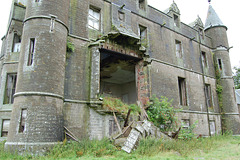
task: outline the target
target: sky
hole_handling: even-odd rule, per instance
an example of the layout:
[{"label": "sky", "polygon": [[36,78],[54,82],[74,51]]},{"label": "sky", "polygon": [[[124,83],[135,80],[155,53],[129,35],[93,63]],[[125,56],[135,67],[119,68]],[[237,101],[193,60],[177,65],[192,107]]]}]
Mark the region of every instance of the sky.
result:
[{"label": "sky", "polygon": [[[230,56],[232,67],[236,66],[240,67],[240,39],[239,41],[240,32],[239,25],[240,27],[240,22],[237,18],[236,14],[239,8],[239,2],[236,0],[212,0],[211,4],[224,24],[228,27],[228,31],[227,31],[229,42],[229,46],[233,46],[233,47],[230,51]],[[205,22],[209,5],[208,0],[175,0],[176,4],[177,4],[180,11],[181,16],[180,18],[183,23],[188,24],[196,20],[197,16],[199,15],[203,22],[204,24]],[[2,0],[0,7],[0,13],[1,17],[0,26],[0,38],[2,38],[6,33],[8,20],[10,12],[11,4],[12,0]],[[160,10],[161,11],[163,11],[168,8],[172,4],[173,0],[148,0],[148,4]],[[0,39],[0,47],[2,43]]]}]

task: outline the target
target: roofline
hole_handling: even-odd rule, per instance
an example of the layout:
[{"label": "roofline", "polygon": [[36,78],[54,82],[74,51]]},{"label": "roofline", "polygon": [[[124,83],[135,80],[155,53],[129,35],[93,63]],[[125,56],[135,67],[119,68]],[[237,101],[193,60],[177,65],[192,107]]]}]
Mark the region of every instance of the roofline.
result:
[{"label": "roofline", "polygon": [[218,27],[222,27],[226,29],[227,30],[229,29],[224,25],[211,25],[206,27],[205,26],[204,31],[207,31],[209,29]]}]

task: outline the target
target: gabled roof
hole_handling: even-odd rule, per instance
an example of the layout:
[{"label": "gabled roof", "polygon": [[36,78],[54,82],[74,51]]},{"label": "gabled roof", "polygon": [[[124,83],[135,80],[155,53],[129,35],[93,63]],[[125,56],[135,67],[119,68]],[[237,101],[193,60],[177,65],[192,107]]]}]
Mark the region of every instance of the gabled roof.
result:
[{"label": "gabled roof", "polygon": [[238,104],[240,104],[240,89],[236,89],[238,90],[235,90],[236,96],[237,105]]},{"label": "gabled roof", "polygon": [[193,28],[197,26],[201,27],[202,29],[204,26],[204,25],[200,17],[198,16],[196,20],[188,25],[192,27],[193,27]]},{"label": "gabled roof", "polygon": [[173,1],[173,2],[169,8],[164,11],[167,15],[170,11],[172,11],[180,15],[180,11],[176,3]]},{"label": "gabled roof", "polygon": [[223,23],[215,11],[211,5],[209,5],[209,7],[207,17],[205,24],[205,30],[206,30],[213,27],[220,26],[225,27],[227,30],[227,28]]}]

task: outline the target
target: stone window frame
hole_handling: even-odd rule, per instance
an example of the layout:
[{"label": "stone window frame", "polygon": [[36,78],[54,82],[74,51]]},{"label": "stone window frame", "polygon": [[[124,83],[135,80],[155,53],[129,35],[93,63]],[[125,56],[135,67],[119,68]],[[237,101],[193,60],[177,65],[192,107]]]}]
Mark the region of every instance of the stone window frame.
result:
[{"label": "stone window frame", "polygon": [[217,60],[219,70],[222,71],[223,71],[223,65],[222,60],[223,59],[219,58]]},{"label": "stone window frame", "polygon": [[178,82],[179,98],[179,102],[180,106],[188,106],[187,90],[187,87],[186,78],[180,77],[178,77]]},{"label": "stone window frame", "polygon": [[210,84],[205,83],[204,88],[205,90],[204,91],[206,99],[206,104],[208,108],[213,108],[213,99],[212,95],[213,91],[212,93],[212,88]]},{"label": "stone window frame", "polygon": [[182,42],[176,39],[175,40],[175,51],[177,58],[183,58],[183,47]]},{"label": "stone window frame", "polygon": [[21,36],[16,33],[18,32],[14,32],[13,37],[12,45],[12,49],[11,52],[20,52],[21,48]]},{"label": "stone window frame", "polygon": [[[191,125],[190,123],[190,119],[181,119],[181,124],[183,129],[189,129]],[[186,122],[187,122],[187,123],[186,124]]]},{"label": "stone window frame", "polygon": [[180,28],[180,16],[176,14],[173,14],[174,26]]},{"label": "stone window frame", "polygon": [[[101,16],[102,18],[101,13],[101,9],[93,6],[91,5],[89,6],[88,15],[88,28],[91,29],[100,31],[101,29]],[[97,29],[94,25],[92,26],[89,24],[91,20],[98,24],[98,25]],[[96,17],[96,15],[94,15],[94,13],[99,15],[99,17]],[[93,15],[90,14],[91,10],[93,13]]]},{"label": "stone window frame", "polygon": [[34,62],[34,58],[36,50],[36,38],[30,38],[29,41],[29,50],[27,60],[27,66],[33,66]]},{"label": "stone window frame", "polygon": [[[21,108],[20,111],[19,122],[18,133],[24,133],[26,129],[26,121],[28,113],[28,112],[27,108]],[[25,110],[26,111],[26,115],[24,118],[23,116]]]},{"label": "stone window frame", "polygon": [[203,51],[201,51],[202,62],[203,68],[207,68],[208,66],[208,62],[207,53]]},{"label": "stone window frame", "polygon": [[[140,41],[141,43],[142,44],[146,46],[147,46],[148,42],[148,28],[140,24],[138,26],[140,27],[138,28],[139,30]],[[143,34],[144,32],[144,36]]]},{"label": "stone window frame", "polygon": [[[18,73],[15,72],[11,73],[6,73],[5,85],[4,94],[3,100],[3,104],[13,104],[14,99],[14,95],[16,90],[17,74]],[[14,77],[13,80],[13,82],[11,82],[11,86],[8,85],[10,85],[9,82],[9,78],[10,76]],[[10,87],[10,92],[9,90]],[[14,94],[13,92],[14,89]],[[8,93],[9,92],[11,93]]]},{"label": "stone window frame", "polygon": [[[210,129],[210,133],[211,135],[215,135],[217,131],[216,128],[216,121],[214,120],[209,120]],[[210,124],[214,124],[214,132],[212,134],[212,125]]]},{"label": "stone window frame", "polygon": [[3,131],[3,129],[4,125],[3,127],[4,121],[9,121],[9,123],[8,130],[10,125],[10,119],[8,118],[2,117],[4,118],[0,119],[0,129],[1,133],[0,131],[0,136],[1,138],[5,138],[8,136],[3,136],[3,132],[7,132],[8,135],[9,130],[8,131]]}]

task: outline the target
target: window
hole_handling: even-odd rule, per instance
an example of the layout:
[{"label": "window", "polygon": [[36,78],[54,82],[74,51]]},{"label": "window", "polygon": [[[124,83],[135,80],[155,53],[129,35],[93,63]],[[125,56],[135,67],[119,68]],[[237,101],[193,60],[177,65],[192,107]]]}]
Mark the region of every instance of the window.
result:
[{"label": "window", "polygon": [[21,46],[21,36],[20,36],[15,33],[14,36],[12,50],[12,52],[20,52]]},{"label": "window", "polygon": [[210,120],[209,122],[210,126],[210,133],[211,135],[215,135],[216,131],[215,121],[214,120]]},{"label": "window", "polygon": [[202,60],[202,62],[203,68],[207,67],[207,60],[206,53],[205,52],[201,52]]},{"label": "window", "polygon": [[99,30],[100,28],[100,10],[95,9],[91,8],[89,10],[88,26],[91,30],[92,29]]},{"label": "window", "polygon": [[51,34],[54,30],[55,26],[56,16],[53,16],[52,14],[51,18],[50,31]]},{"label": "window", "polygon": [[222,60],[220,59],[218,59],[218,66],[220,71],[222,71]]},{"label": "window", "polygon": [[110,136],[115,133],[118,129],[117,130],[117,126],[114,120],[109,120],[109,136]]},{"label": "window", "polygon": [[189,129],[190,125],[190,123],[189,119],[182,119],[181,124],[182,124],[182,128],[185,129]]},{"label": "window", "polygon": [[7,120],[8,119],[4,120],[3,118],[2,124],[2,128],[1,137],[7,137],[10,124],[10,120],[9,119]]},{"label": "window", "polygon": [[182,45],[180,41],[176,40],[175,39],[176,51],[176,55],[178,58],[182,58]]},{"label": "window", "polygon": [[145,12],[146,9],[145,0],[139,0],[139,9],[144,10]]},{"label": "window", "polygon": [[28,61],[27,65],[30,66],[31,66],[33,62],[33,58],[35,50],[35,38],[31,38],[30,41],[29,53],[28,57]]},{"label": "window", "polygon": [[23,133],[25,131],[26,127],[25,128],[26,124],[27,110],[28,109],[22,109],[21,111],[20,122],[19,129],[19,133]]},{"label": "window", "polygon": [[10,73],[12,74],[7,74],[6,84],[5,91],[4,100],[3,104],[12,104],[14,99],[14,97],[13,97],[15,93],[16,86],[17,74],[15,73]]},{"label": "window", "polygon": [[185,106],[187,106],[187,100],[186,87],[186,83],[185,78],[178,77],[178,82],[179,90],[180,104],[180,105]]},{"label": "window", "polygon": [[35,0],[35,2],[40,2],[40,0]]},{"label": "window", "polygon": [[142,45],[147,44],[147,28],[143,26],[139,25],[140,39]]},{"label": "window", "polygon": [[118,11],[118,17],[119,21],[125,22],[125,13],[124,13],[120,11]]},{"label": "window", "polygon": [[178,16],[174,14],[173,16],[174,18],[174,26],[179,27],[180,27],[180,23],[179,16]]},{"label": "window", "polygon": [[206,102],[207,106],[207,107],[212,108],[213,106],[212,99],[211,86],[209,84],[205,84],[205,92],[206,98],[207,104]]}]

